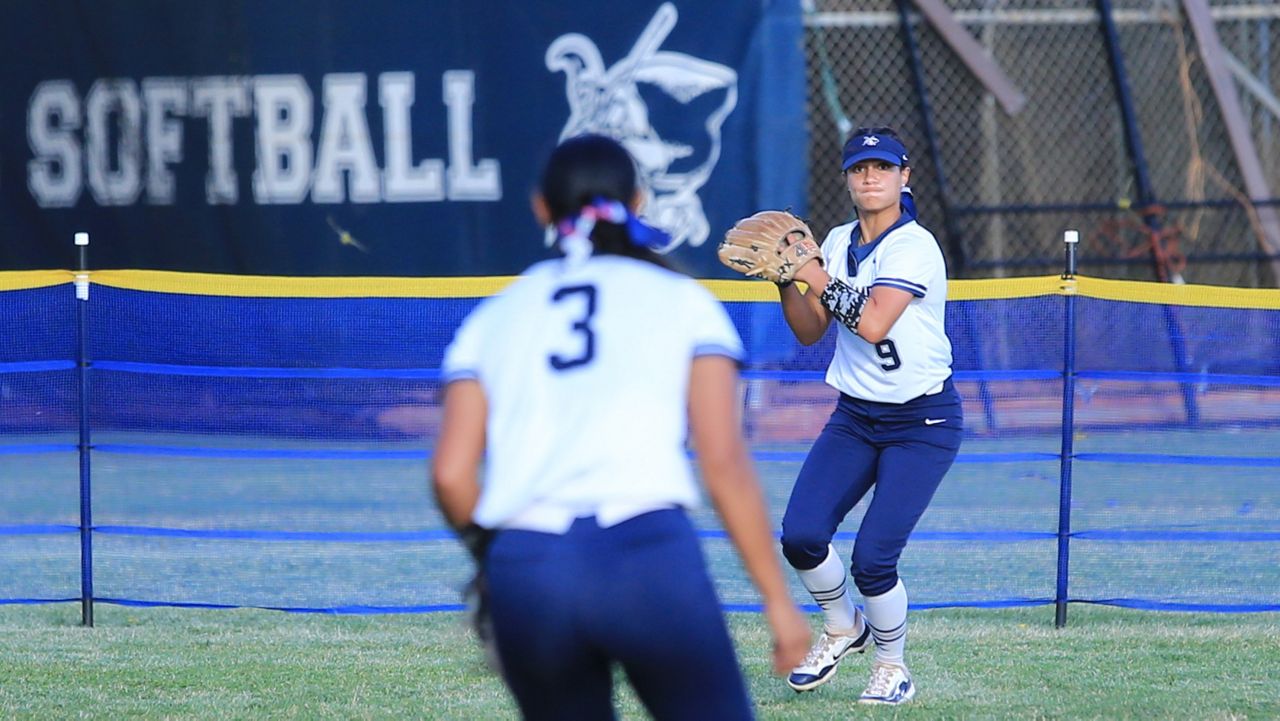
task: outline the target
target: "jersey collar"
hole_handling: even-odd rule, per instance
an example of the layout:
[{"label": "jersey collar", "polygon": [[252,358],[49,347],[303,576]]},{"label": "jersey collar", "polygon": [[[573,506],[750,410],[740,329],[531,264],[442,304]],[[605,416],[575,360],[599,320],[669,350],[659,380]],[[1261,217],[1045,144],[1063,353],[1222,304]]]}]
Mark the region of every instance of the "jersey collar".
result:
[{"label": "jersey collar", "polygon": [[[861,228],[860,223],[853,223],[848,251],[848,273],[850,278],[856,276],[859,263],[869,257],[883,239],[893,231],[915,220],[916,216],[914,204],[903,201],[900,205],[901,213],[900,218],[871,242],[865,245],[858,245],[861,237]],[[909,196],[904,193],[904,199]]]}]

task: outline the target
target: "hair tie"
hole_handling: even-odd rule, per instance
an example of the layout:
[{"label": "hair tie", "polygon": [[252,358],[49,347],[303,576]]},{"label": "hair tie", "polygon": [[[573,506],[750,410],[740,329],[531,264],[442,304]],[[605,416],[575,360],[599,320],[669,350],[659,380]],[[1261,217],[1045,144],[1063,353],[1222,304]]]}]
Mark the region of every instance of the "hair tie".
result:
[{"label": "hair tie", "polygon": [[635,245],[653,250],[661,250],[671,243],[671,238],[667,233],[642,221],[619,201],[596,196],[591,203],[580,209],[577,215],[566,218],[559,222],[556,227],[562,251],[568,257],[572,247],[575,257],[581,256],[582,240],[590,245],[590,234],[599,220],[623,226],[627,229],[630,240]]}]

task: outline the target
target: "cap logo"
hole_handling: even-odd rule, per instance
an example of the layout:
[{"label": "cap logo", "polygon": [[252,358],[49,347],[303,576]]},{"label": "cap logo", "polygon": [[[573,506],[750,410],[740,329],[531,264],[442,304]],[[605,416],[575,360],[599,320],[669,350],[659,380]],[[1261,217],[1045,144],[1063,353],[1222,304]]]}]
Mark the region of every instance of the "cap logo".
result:
[{"label": "cap logo", "polygon": [[880,139],[874,136],[864,136],[862,143],[863,146],[874,146],[879,145]]}]

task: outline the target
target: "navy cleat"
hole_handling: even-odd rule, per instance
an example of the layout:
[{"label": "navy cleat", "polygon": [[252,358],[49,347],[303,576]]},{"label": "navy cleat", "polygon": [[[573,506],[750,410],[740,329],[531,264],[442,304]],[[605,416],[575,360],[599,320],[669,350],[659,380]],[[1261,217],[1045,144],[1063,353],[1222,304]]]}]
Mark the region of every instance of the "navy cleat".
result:
[{"label": "navy cleat", "polygon": [[801,664],[793,669],[787,680],[788,685],[798,692],[809,691],[827,682],[833,678],[841,659],[849,653],[862,653],[870,643],[870,626],[864,622],[862,632],[857,635],[848,635],[834,634],[824,630]]},{"label": "navy cleat", "polygon": [[869,704],[896,705],[910,701],[915,696],[915,686],[906,668],[897,664],[876,662],[873,666],[871,678],[866,689],[859,698],[859,703]]}]

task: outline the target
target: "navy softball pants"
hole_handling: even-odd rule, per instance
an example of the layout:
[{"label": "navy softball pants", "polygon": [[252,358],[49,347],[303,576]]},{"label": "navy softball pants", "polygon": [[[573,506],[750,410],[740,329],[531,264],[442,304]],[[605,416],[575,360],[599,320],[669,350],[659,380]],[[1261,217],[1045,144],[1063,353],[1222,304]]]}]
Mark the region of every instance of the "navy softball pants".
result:
[{"label": "navy softball pants", "polygon": [[891,590],[898,580],[897,563],[909,537],[957,455],[961,440],[963,417],[959,396],[949,378],[939,393],[919,397],[900,405],[859,400],[842,394],[833,413],[809,453],[794,486],[782,522],[782,545],[784,556],[795,569],[813,569],[826,558],[829,543],[841,522],[869,491],[875,489],[857,533],[850,566],[856,585],[865,596],[876,596]]},{"label": "navy softball pants", "polygon": [[753,710],[694,528],[682,510],[653,511],[602,530],[593,517],[577,519],[565,535],[518,530],[500,530],[489,550],[487,566],[496,641],[506,679],[526,719],[613,719],[612,687],[614,662],[621,666],[640,699],[655,719],[751,719]]}]

